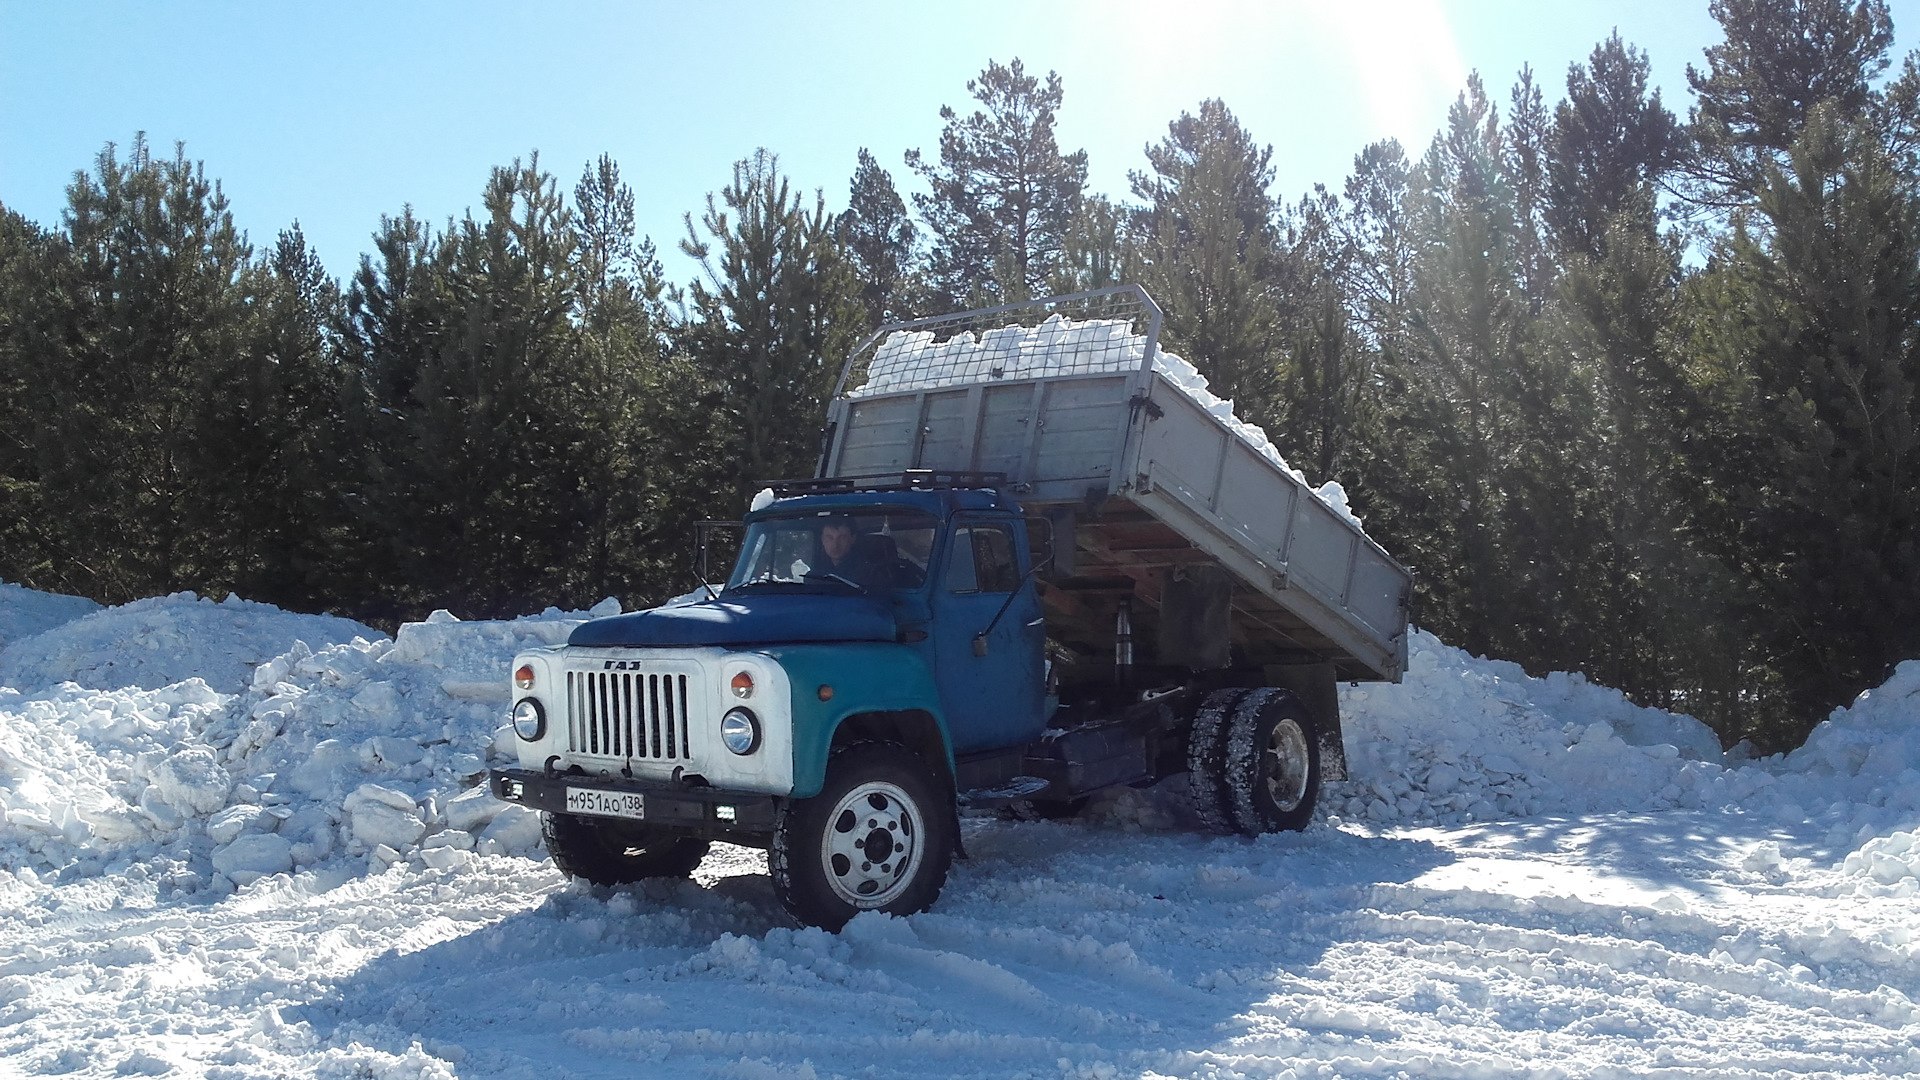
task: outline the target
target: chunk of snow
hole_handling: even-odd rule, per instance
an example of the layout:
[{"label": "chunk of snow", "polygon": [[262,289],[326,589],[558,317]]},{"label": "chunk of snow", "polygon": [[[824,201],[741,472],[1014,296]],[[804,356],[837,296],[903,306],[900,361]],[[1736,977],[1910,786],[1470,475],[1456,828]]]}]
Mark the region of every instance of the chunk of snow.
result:
[{"label": "chunk of snow", "polygon": [[[253,833],[239,836],[228,844],[215,850],[212,856],[212,864],[216,870],[234,879],[237,884],[245,884],[259,876],[286,872],[293,867],[292,846],[284,837],[269,833]],[[252,875],[245,880],[241,880],[242,875]]]}]

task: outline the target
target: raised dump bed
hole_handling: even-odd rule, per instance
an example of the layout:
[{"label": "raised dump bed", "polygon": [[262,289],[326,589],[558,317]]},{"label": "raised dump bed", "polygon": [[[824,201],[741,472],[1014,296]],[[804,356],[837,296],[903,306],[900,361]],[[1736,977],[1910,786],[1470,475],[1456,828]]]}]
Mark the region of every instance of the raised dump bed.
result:
[{"label": "raised dump bed", "polygon": [[1338,679],[1398,681],[1405,669],[1411,574],[1282,462],[1261,431],[1237,420],[1188,363],[1158,350],[1162,312],[1139,286],[1123,287],[884,327],[852,354],[830,401],[821,477],[898,476],[907,469],[999,474],[1029,513],[1053,522],[1053,562],[1043,594],[1049,634],[1085,672],[1113,662],[1117,625],[1130,625],[1140,664],[1201,670],[1329,663]]}]

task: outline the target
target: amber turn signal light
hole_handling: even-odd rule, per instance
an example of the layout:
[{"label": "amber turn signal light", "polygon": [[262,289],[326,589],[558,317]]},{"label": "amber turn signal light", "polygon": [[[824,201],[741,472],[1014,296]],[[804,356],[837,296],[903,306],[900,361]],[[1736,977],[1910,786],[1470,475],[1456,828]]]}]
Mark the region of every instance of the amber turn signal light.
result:
[{"label": "amber turn signal light", "polygon": [[516,687],[521,690],[529,690],[534,687],[535,679],[534,671],[530,665],[521,665],[514,673],[514,682]]},{"label": "amber turn signal light", "polygon": [[749,672],[742,671],[735,674],[731,680],[731,690],[735,697],[743,699],[751,698],[754,690],[754,682]]},{"label": "amber turn signal light", "polygon": [[824,684],[819,687],[817,692],[819,700],[823,702],[831,700],[834,694],[833,688],[829,685]]}]

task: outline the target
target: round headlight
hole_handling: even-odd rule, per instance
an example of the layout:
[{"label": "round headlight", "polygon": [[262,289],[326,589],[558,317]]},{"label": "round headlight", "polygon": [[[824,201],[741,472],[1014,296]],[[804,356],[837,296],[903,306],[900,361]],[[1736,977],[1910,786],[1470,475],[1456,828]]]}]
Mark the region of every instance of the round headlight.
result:
[{"label": "round headlight", "polygon": [[761,735],[757,719],[752,712],[744,708],[735,708],[728,711],[721,719],[720,732],[722,743],[729,751],[738,755],[752,754],[759,746]]},{"label": "round headlight", "polygon": [[530,698],[524,698],[515,704],[511,716],[512,724],[516,733],[521,739],[531,742],[540,739],[544,734],[546,725],[543,708],[537,700]]}]

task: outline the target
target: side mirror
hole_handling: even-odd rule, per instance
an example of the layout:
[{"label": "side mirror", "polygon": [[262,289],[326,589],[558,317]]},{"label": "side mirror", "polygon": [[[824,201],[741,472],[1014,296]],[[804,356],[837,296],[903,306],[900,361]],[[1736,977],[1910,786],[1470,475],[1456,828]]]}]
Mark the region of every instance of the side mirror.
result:
[{"label": "side mirror", "polygon": [[[701,583],[705,584],[711,580],[711,550],[714,538],[713,534],[716,529],[741,529],[744,523],[737,521],[702,519],[695,522],[696,534],[696,547],[693,570]],[[726,538],[734,541],[737,547],[737,535]]]},{"label": "side mirror", "polygon": [[1025,519],[1030,554],[1034,568],[1045,568],[1048,580],[1074,576],[1075,570],[1075,542],[1076,524],[1074,507],[1049,507],[1042,516],[1030,516]]}]

